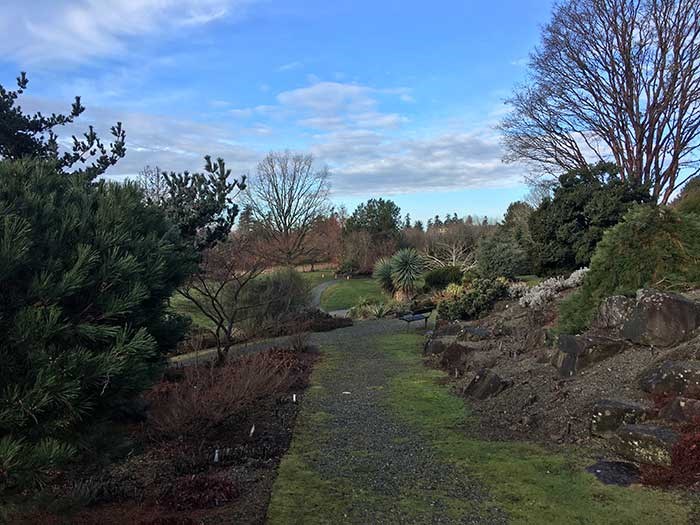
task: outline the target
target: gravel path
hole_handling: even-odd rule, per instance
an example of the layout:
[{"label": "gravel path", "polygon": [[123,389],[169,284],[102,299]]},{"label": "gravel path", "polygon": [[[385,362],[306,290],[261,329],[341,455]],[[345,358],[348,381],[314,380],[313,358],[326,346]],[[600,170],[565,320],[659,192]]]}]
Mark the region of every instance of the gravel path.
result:
[{"label": "gravel path", "polygon": [[324,291],[328,288],[339,281],[335,280],[330,280],[321,283],[312,288],[310,292],[311,296],[311,305],[313,308],[317,308],[324,311],[321,307],[321,298]]},{"label": "gravel path", "polygon": [[[431,446],[393,414],[388,398],[388,387],[391,380],[403,371],[404,364],[382,353],[377,343],[378,337],[387,334],[406,332],[406,324],[398,320],[363,321],[352,327],[318,335],[314,342],[325,346],[327,361],[303,403],[299,424],[302,435],[312,436],[313,454],[303,454],[308,467],[329,486],[350,487],[349,501],[336,516],[318,516],[316,523],[356,523],[361,524],[428,523],[432,524],[469,523],[506,523],[503,514],[496,509],[486,510],[482,504],[486,498],[484,491],[462,471],[457,470],[437,457]],[[267,516],[276,516],[275,508]]]}]

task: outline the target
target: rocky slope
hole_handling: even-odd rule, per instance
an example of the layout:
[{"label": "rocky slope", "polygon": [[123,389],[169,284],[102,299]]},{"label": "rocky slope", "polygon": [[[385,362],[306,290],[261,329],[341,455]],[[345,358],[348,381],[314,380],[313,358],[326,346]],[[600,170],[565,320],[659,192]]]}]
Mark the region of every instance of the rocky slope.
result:
[{"label": "rocky slope", "polygon": [[461,394],[468,398],[482,425],[478,431],[493,438],[585,443],[615,457],[641,464],[669,465],[671,461],[671,452],[684,425],[700,417],[700,302],[695,300],[698,294],[682,295],[641,289],[635,298],[611,297],[602,304],[590,329],[582,335],[553,335],[559,297],[540,308],[523,307],[515,301],[504,301],[488,316],[480,320],[439,325],[426,341],[425,354],[428,362],[449,372]]}]

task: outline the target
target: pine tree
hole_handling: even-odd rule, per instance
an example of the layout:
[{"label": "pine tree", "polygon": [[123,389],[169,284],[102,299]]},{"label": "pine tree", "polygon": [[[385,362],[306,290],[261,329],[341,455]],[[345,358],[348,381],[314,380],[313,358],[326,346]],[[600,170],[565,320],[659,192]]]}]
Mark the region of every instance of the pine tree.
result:
[{"label": "pine tree", "polygon": [[0,85],[0,159],[17,160],[27,158],[53,159],[59,169],[70,170],[77,168],[93,179],[103,173],[125,155],[125,133],[119,121],[110,129],[114,141],[107,145],[103,143],[94,130],[93,126],[89,126],[81,139],[73,135],[71,151],[59,152],[58,137],[54,129],[73,123],[84,111],[80,97],[76,97],[68,115],[54,114],[48,117],[40,113],[29,115],[22,112],[22,108],[18,104],[18,100],[28,86],[27,74],[22,72],[17,79],[18,88],[14,91],[6,89]]},{"label": "pine tree", "polygon": [[185,327],[179,319],[167,315],[167,300],[190,269],[180,239],[159,209],[147,205],[139,188],[133,184],[91,183],[89,174],[63,174],[56,162],[32,160],[0,161],[0,334],[0,356],[0,486],[11,486],[40,478],[77,453],[77,442],[86,443],[91,431],[113,418],[119,409],[148,385],[161,366],[163,350],[172,346]]}]

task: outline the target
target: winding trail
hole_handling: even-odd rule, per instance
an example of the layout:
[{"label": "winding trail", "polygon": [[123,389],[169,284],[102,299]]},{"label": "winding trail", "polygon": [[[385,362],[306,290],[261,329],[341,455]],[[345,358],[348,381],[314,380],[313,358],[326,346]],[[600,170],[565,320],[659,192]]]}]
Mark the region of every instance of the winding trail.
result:
[{"label": "winding trail", "polygon": [[314,334],[314,340],[324,351],[322,364],[314,374],[312,386],[303,401],[292,448],[283,461],[268,514],[269,524],[350,523],[366,524],[425,523],[435,524],[468,523],[506,523],[504,514],[497,509],[484,506],[487,495],[479,484],[440,459],[433,447],[395,414],[390,401],[391,384],[404,370],[405,364],[385,352],[380,342],[387,336],[410,338],[405,323],[398,320],[362,321],[351,327],[325,334]]}]

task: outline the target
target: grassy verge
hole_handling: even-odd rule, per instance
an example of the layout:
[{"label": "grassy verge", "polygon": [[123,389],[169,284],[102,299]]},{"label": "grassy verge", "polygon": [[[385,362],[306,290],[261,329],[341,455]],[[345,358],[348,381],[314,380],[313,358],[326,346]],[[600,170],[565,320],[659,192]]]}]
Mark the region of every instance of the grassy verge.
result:
[{"label": "grassy verge", "polygon": [[582,469],[594,460],[580,456],[574,449],[568,449],[565,455],[551,452],[533,444],[493,442],[468,439],[460,429],[471,420],[462,400],[452,394],[448,387],[438,384],[436,380],[443,376],[441,372],[425,369],[421,363],[420,350],[422,339],[412,334],[382,337],[380,344],[396,359],[406,363],[405,372],[394,377],[391,383],[389,401],[398,415],[424,436],[438,451],[442,460],[455,465],[483,483],[494,499],[493,504],[507,511],[513,523],[534,524],[569,523],[632,524],[639,525],[663,522],[676,524],[687,523],[690,510],[677,494],[639,487],[626,488],[603,485]]},{"label": "grassy verge", "polygon": [[322,308],[328,311],[346,309],[353,307],[362,299],[377,301],[386,301],[390,299],[381,289],[378,284],[374,279],[366,278],[368,279],[355,279],[340,281],[326,289],[321,298],[321,304]]}]

